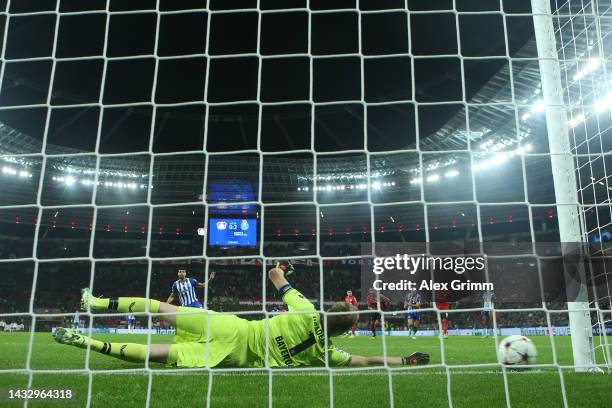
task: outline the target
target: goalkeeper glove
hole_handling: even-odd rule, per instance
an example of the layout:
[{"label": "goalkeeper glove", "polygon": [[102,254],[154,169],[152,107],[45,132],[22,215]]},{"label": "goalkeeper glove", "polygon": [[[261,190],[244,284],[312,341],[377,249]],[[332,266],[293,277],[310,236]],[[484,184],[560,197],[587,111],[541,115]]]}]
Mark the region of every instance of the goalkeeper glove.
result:
[{"label": "goalkeeper glove", "polygon": [[410,355],[411,356],[403,357],[402,358],[402,365],[427,365],[429,362],[430,358],[429,354],[419,352],[415,352]]},{"label": "goalkeeper glove", "polygon": [[278,263],[277,264],[277,268],[278,268],[284,271],[286,277],[290,275],[295,271],[293,265],[288,261],[282,261]]}]

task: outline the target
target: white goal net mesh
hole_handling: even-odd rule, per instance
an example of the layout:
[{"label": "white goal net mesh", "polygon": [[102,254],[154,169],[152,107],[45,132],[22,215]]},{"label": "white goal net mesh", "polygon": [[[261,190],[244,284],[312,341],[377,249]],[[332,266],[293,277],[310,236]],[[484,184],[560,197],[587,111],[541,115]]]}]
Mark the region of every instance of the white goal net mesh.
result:
[{"label": "white goal net mesh", "polygon": [[[110,374],[145,374],[146,406],[154,406],[160,378],[178,373],[208,374],[200,405],[214,406],[215,387],[222,387],[226,376],[244,374],[264,376],[257,389],[268,406],[280,405],[276,382],[290,375],[324,376],[328,405],[339,405],[336,390],[344,375],[384,377],[384,403],[394,407],[406,404],[398,392],[398,376],[419,374],[441,377],[448,406],[460,406],[462,375],[499,375],[506,405],[513,406],[512,371],[496,362],[496,346],[509,328],[523,328],[521,334],[549,336],[537,368],[555,374],[559,404],[570,406],[565,376],[576,367],[557,339],[569,333],[567,299],[547,297],[554,288],[536,287],[537,297],[523,296],[524,283],[546,282],[547,259],[559,254],[559,230],[540,68],[530,1],[494,1],[272,1],[48,1],[7,1],[0,13],[2,40],[0,81],[0,271],[3,281],[0,315],[7,331],[26,329],[25,362],[8,358],[0,376],[20,375],[28,380],[20,386],[33,389],[44,375],[86,374],[86,407],[93,404],[96,376]],[[492,334],[488,360],[465,362],[439,338],[428,367],[383,366],[337,370],[328,366],[290,369],[244,368],[178,370],[148,364],[115,368],[98,362],[89,348],[84,361],[42,360],[45,334],[61,325],[72,325],[97,337],[125,324],[126,314],[77,312],[80,287],[106,297],[137,296],[166,300],[179,266],[200,282],[216,271],[216,278],[199,294],[204,308],[258,320],[282,312],[283,304],[267,280],[267,270],[278,260],[292,260],[297,271],[290,280],[322,313],[352,288],[363,307],[368,288],[361,285],[361,268],[375,253],[362,254],[363,244],[452,242],[490,250],[484,281],[504,281],[508,295],[498,297],[489,328],[478,326],[483,307],[481,294],[463,296],[449,312],[453,334]],[[575,207],[579,208],[581,234],[593,258],[586,272],[595,365],[609,372],[611,367],[612,271],[607,259],[612,235],[611,129],[612,79],[608,77],[612,4],[604,0],[553,0],[551,6],[567,120],[577,182]],[[391,343],[403,328],[402,302],[383,315],[390,327],[382,331],[372,354],[397,357],[418,350],[420,341]],[[431,295],[423,308],[423,332],[439,337],[443,316]],[[147,312],[135,315],[149,344],[172,329]],[[234,219],[246,233],[235,242],[218,232]],[[368,335],[370,314],[362,312],[358,335]],[[500,279],[502,271],[518,273],[513,281]]]}]

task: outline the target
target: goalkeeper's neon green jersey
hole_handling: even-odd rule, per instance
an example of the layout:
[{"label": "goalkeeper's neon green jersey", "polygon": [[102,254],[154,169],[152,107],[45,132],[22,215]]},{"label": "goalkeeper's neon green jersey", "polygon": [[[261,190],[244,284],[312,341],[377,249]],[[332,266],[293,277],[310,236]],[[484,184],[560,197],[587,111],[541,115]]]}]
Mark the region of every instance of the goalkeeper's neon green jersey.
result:
[{"label": "goalkeeper's neon green jersey", "polygon": [[[326,365],[324,332],[320,314],[316,310],[313,304],[309,301],[298,291],[292,288],[284,294],[283,300],[288,306],[289,312],[310,311],[314,313],[294,314],[283,314],[267,319],[249,322],[250,326],[248,343],[249,351],[247,366],[265,367],[266,348],[266,320],[269,326],[269,367],[322,366]],[[331,345],[331,341],[328,338],[328,366],[345,366],[351,363],[351,355]]]}]

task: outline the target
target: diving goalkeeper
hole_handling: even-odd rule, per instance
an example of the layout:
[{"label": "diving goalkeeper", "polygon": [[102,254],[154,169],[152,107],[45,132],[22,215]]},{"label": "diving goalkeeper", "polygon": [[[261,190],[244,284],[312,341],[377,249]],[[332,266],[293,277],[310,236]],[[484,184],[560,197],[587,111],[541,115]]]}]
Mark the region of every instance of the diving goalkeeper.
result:
[{"label": "diving goalkeeper", "polygon": [[[342,335],[355,323],[358,317],[353,306],[344,302],[337,303],[328,310],[326,331],[323,316],[317,312],[313,304],[289,284],[285,277],[285,270],[294,270],[289,263],[279,264],[269,271],[269,278],[288,306],[289,312],[306,312],[299,314],[287,313],[257,321],[250,321],[235,315],[219,314],[212,311],[177,306],[145,298],[122,297],[113,299],[93,297],[89,289],[82,290],[81,307],[84,311],[91,310],[96,311],[109,310],[124,313],[136,313],[148,311],[152,313],[169,313],[158,317],[176,328],[175,344],[157,344],[145,345],[133,343],[109,343],[93,339],[64,328],[58,328],[53,335],[57,342],[86,349],[90,343],[92,350],[130,362],[143,362],[147,359],[173,367],[189,368],[204,367],[266,367],[266,322],[269,327],[269,348],[268,365],[274,367],[326,366],[326,357],[330,367],[384,365],[384,358],[351,355],[333,346],[329,339],[326,353],[324,338]],[[428,364],[429,354],[414,353],[407,357],[387,357],[387,363],[394,365],[407,365]]]}]

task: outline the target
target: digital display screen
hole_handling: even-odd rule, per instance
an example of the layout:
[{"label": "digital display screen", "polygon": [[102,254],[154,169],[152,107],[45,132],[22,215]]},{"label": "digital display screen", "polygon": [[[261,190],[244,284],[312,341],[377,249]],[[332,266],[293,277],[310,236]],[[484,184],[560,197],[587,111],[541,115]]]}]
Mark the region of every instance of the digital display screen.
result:
[{"label": "digital display screen", "polygon": [[211,218],[209,229],[209,245],[218,246],[256,246],[257,242],[257,219],[245,219]]}]

